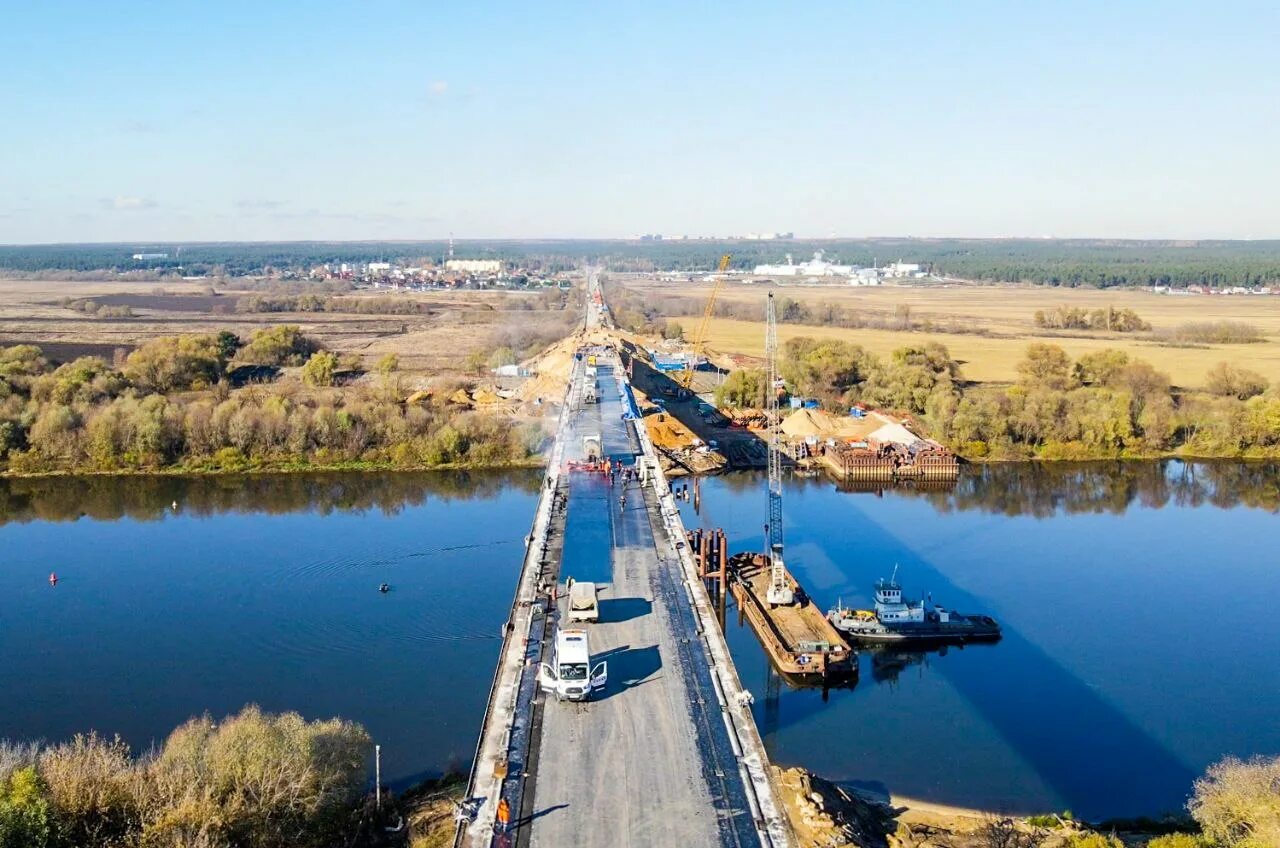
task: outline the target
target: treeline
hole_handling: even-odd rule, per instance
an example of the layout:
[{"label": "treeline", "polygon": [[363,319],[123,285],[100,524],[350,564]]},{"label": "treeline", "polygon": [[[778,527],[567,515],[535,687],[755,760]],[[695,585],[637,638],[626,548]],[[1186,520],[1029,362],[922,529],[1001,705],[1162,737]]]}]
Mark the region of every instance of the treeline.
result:
[{"label": "treeline", "polygon": [[308,722],[296,713],[271,715],[249,706],[237,715],[215,722],[209,716],[193,719],[172,732],[163,745],[137,758],[124,742],[90,733],[51,747],[0,742],[0,846],[7,848],[143,848],[243,846],[262,848],[319,848],[351,844],[378,825],[363,807],[372,742],[359,724],[337,719]]},{"label": "treeline", "polygon": [[[302,271],[321,264],[355,264],[384,261],[411,264],[443,264],[448,255],[448,240],[413,242],[269,242],[174,244],[69,244],[0,246],[0,269],[28,273],[50,271],[131,273],[159,280],[171,276],[241,276],[269,274],[290,269]],[[487,240],[456,242],[455,251],[466,258],[495,259],[517,263],[529,270],[541,273],[556,273],[576,268],[584,255],[582,246],[592,242],[526,242]],[[141,261],[131,258],[136,253],[167,253],[167,258]]]},{"label": "treeline", "polygon": [[250,295],[236,298],[235,311],[239,313],[338,313],[404,315],[414,315],[430,313],[431,303],[411,298],[390,296],[354,297],[336,297],[317,294],[290,295]]},{"label": "treeline", "polygon": [[[305,291],[300,292],[244,295],[236,299],[234,308],[237,313],[332,313],[410,315],[426,314],[446,308],[448,304],[406,296],[389,295],[357,296],[337,296]],[[501,305],[504,309],[518,311],[553,311],[565,308],[568,295],[557,287],[528,294],[515,294],[504,299]]]},{"label": "treeline", "polygon": [[1241,322],[1228,320],[1222,320],[1213,322],[1189,322],[1179,325],[1166,336],[1176,342],[1198,344],[1220,344],[1255,343],[1265,341],[1262,333],[1256,326]]},{"label": "treeline", "polygon": [[90,316],[109,319],[114,318],[126,318],[135,317],[132,308],[124,305],[104,305],[92,299],[74,299],[66,298],[61,302],[63,306]]},{"label": "treeline", "polygon": [[[116,364],[86,356],[54,368],[36,346],[24,345],[0,350],[0,470],[22,473],[69,471],[212,470],[223,471],[341,466],[425,468],[453,465],[505,465],[526,461],[540,448],[543,436],[539,427],[518,428],[505,419],[472,412],[448,402],[445,390],[423,403],[407,404],[400,400],[394,356],[378,362],[379,382],[338,389],[328,388],[342,363],[293,326],[260,329],[246,344],[233,333],[164,337],[147,342]],[[253,369],[302,366],[303,385],[290,380],[232,390],[229,377],[244,365]]]},{"label": "treeline", "polygon": [[[655,272],[666,271],[709,272],[723,253],[732,254],[732,268],[745,271],[759,264],[780,262],[788,252],[800,258],[822,249],[830,260],[866,266],[900,259],[922,263],[937,274],[975,280],[1073,286],[1253,286],[1280,283],[1280,241],[1196,241],[1192,242],[1030,239],[930,239],[884,238],[765,241],[688,240],[636,241],[607,240],[471,241],[457,243],[454,250],[473,258],[501,259],[540,273],[557,273],[578,267],[584,258],[617,271]],[[187,244],[179,245],[48,245],[0,246],[0,269],[28,273],[59,271],[99,274],[130,273],[149,280],[172,276],[247,276],[302,269],[325,263],[362,263],[374,261],[443,262],[449,249],[446,241],[428,242],[338,242]],[[133,252],[168,252],[168,259],[140,263],[131,260]]]},{"label": "treeline", "polygon": [[[1010,387],[974,386],[962,382],[960,366],[939,343],[897,349],[887,360],[849,342],[803,338],[788,339],[783,352],[782,373],[792,394],[819,398],[827,407],[844,413],[856,401],[913,415],[935,437],[969,458],[1002,458],[1085,459],[1178,453],[1207,457],[1274,456],[1280,453],[1280,396],[1259,373],[1224,362],[1209,371],[1206,392],[1174,394],[1168,376],[1122,351],[1104,350],[1086,354],[1075,362],[1057,345],[1032,343],[1018,366],[1019,380]],[[761,372],[748,370],[732,373],[718,391],[718,401],[730,405],[761,406],[766,388]]]},{"label": "treeline", "polygon": [[1034,322],[1037,327],[1055,329],[1103,330],[1113,332],[1130,332],[1147,331],[1151,329],[1151,325],[1139,317],[1132,309],[1126,308],[1117,309],[1111,306],[1089,310],[1078,307],[1060,306],[1050,311],[1038,310],[1034,313]]}]

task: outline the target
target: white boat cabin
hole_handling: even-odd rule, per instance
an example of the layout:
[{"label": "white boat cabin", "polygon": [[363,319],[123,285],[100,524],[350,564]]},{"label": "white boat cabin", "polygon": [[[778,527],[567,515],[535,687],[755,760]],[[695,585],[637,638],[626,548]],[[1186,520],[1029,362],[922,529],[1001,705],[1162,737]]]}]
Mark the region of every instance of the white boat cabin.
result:
[{"label": "white boat cabin", "polygon": [[[901,586],[896,581],[896,568],[894,578],[877,581],[875,591],[875,612],[878,619],[882,624],[924,623],[926,619],[926,604],[922,601],[903,600]],[[949,622],[950,614],[945,608],[935,605],[928,619],[938,622]]]}]

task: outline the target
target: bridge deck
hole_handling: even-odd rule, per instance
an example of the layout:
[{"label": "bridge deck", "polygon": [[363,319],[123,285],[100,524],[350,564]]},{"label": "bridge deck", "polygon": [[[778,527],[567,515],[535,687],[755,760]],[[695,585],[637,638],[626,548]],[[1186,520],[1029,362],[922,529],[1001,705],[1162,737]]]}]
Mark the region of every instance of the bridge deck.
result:
[{"label": "bridge deck", "polygon": [[[709,680],[699,673],[699,637],[678,580],[678,564],[660,556],[657,540],[666,538],[664,528],[654,528],[649,515],[659,513],[655,495],[635,482],[627,486],[628,501],[620,507],[621,481],[613,485],[600,476],[576,475],[570,479],[570,508],[590,515],[571,515],[565,533],[565,573],[571,556],[581,561],[595,558],[609,564],[601,597],[601,621],[589,626],[594,658],[609,660],[609,683],[604,693],[581,705],[544,699],[535,756],[536,774],[521,815],[529,824],[531,846],[583,846],[759,845],[758,838],[735,757]],[[634,451],[611,422],[621,423],[621,400],[610,368],[600,368],[601,403],[578,414],[589,421],[598,414],[608,455]],[[611,532],[602,546],[597,533],[575,533],[575,527],[606,524]]]},{"label": "bridge deck", "polygon": [[[693,563],[673,543],[683,530],[664,484],[629,483],[625,506],[619,503],[623,482],[584,472],[560,474],[559,467],[582,456],[582,435],[600,434],[606,456],[632,458],[653,448],[629,417],[616,356],[612,353],[600,358],[597,404],[579,404],[585,367],[576,367],[531,545],[469,787],[479,808],[473,820],[459,829],[457,844],[515,846],[782,846],[790,840],[767,776],[767,760],[747,707],[736,702],[742,691],[702,588],[688,582]],[[593,662],[609,661],[608,686],[585,703],[560,702],[539,692],[534,684],[539,662],[547,656],[562,609],[546,603],[539,590],[569,576],[601,582],[600,621],[588,624]],[[499,796],[509,800],[512,832],[494,835],[494,810]]]}]

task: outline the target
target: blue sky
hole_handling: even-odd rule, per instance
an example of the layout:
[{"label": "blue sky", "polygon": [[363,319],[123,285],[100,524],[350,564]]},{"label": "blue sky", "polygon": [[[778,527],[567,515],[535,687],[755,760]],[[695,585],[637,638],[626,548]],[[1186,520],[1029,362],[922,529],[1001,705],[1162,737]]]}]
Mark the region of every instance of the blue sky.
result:
[{"label": "blue sky", "polygon": [[918,235],[1280,238],[1280,7],[1273,3],[1085,2],[599,3],[239,2],[6,3],[0,44],[0,242],[331,239],[470,237],[612,237],[646,232],[716,234],[789,229],[806,236]]}]

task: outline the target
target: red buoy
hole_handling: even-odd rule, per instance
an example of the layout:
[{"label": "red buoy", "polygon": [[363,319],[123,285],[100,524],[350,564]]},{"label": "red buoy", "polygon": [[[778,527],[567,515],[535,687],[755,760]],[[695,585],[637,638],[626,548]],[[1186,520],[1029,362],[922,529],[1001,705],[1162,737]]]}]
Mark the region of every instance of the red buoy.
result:
[{"label": "red buoy", "polygon": [[56,586],[58,581],[58,576],[57,578],[56,572],[51,572],[49,578],[49,582],[51,586]]}]

